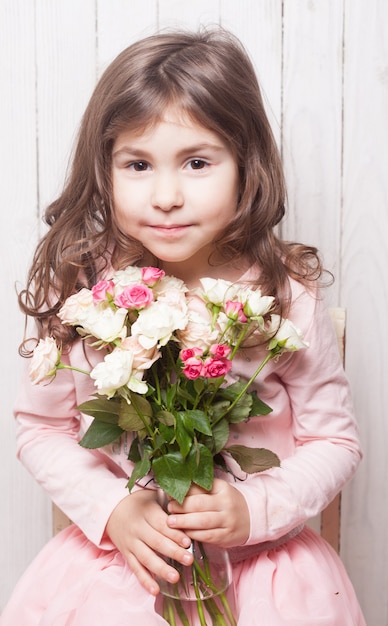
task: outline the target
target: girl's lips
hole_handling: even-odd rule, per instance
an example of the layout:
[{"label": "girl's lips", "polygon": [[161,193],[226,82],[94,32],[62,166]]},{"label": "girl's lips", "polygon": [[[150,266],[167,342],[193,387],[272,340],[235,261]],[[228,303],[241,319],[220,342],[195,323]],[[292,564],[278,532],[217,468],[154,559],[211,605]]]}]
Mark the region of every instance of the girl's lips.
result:
[{"label": "girl's lips", "polygon": [[154,231],[165,234],[170,234],[179,233],[188,228],[192,225],[189,224],[176,224],[172,225],[150,225],[150,228]]},{"label": "girl's lips", "polygon": [[188,224],[171,224],[167,225],[163,224],[151,224],[150,226],[153,228],[170,230],[171,229],[184,228],[188,226]]}]

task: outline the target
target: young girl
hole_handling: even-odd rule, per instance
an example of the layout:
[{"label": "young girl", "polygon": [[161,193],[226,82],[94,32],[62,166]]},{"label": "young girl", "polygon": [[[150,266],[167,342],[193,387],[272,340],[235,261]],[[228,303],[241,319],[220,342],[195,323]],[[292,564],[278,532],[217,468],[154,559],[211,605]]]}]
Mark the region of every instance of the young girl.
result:
[{"label": "young girl", "polygon": [[[86,369],[104,358],[100,352],[86,347],[72,327],[62,326],[56,315],[68,296],[129,265],[156,266],[183,280],[191,290],[205,276],[256,285],[266,294],[275,296],[275,310],[301,329],[310,347],[268,364],[255,383],[261,398],[273,408],[272,413],[234,426],[232,438],[252,447],[266,447],[279,454],[281,466],[259,474],[216,477],[210,494],[194,486],[182,504],[170,502],[168,516],[159,503],[156,491],[140,480],[130,495],[125,487],[132,468],[124,446],[115,445],[92,451],[77,445],[88,420],[75,408],[94,394],[93,380],[62,370],[49,385],[33,386],[26,374],[16,406],[18,456],[59,507],[75,522],[50,541],[23,575],[3,613],[1,626],[147,626],[167,624],[154,608],[159,589],[156,578],[176,581],[179,575],[160,555],[174,558],[184,565],[192,561],[187,549],[192,538],[228,547],[232,557],[240,626],[279,626],[283,625],[360,626],[365,623],[348,576],[335,552],[303,522],[321,511],[354,475],[361,455],[349,394],[329,316],[317,285],[323,271],[315,248],[279,240],[274,229],[284,215],[285,191],[281,162],[265,113],[255,73],[240,43],[222,29],[198,34],[179,32],[151,36],[125,49],[107,69],[95,89],[83,119],[70,175],[61,196],[46,209],[48,232],[38,246],[29,275],[27,290],[19,296],[23,311],[37,320],[38,337],[53,336],[63,345],[63,355],[71,365]],[[233,360],[233,376],[249,378],[259,359],[261,346],[250,346]]]}]

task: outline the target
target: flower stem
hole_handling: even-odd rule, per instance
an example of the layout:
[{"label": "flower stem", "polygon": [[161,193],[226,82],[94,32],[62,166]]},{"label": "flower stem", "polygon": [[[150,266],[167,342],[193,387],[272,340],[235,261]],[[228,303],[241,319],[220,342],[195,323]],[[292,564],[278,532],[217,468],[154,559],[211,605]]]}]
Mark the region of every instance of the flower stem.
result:
[{"label": "flower stem", "polygon": [[213,427],[221,421],[229,411],[231,411],[241,398],[246,392],[249,387],[267,363],[279,353],[281,352],[281,348],[277,346],[267,353],[267,355],[260,364],[251,377],[234,399],[225,411],[223,411],[213,423]]},{"label": "flower stem", "polygon": [[90,376],[90,372],[73,366],[66,365],[61,362],[55,366],[57,370],[63,369],[75,371]]},{"label": "flower stem", "polygon": [[[203,608],[202,600],[201,595],[199,588],[197,574],[197,567],[192,567],[193,580],[193,584],[195,593],[197,600],[197,606],[198,614],[201,626],[207,626]],[[195,559],[193,565],[197,562]]]}]

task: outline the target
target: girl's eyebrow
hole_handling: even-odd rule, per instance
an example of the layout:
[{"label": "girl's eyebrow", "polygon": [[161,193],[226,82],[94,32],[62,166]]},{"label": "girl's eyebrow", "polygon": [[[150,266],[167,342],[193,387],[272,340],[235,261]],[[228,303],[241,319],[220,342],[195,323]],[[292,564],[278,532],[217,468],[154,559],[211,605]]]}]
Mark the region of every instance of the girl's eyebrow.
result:
[{"label": "girl's eyebrow", "polygon": [[[179,157],[196,154],[209,150],[218,152],[225,151],[225,146],[221,144],[209,142],[202,142],[204,143],[195,144],[186,147],[179,151],[178,150],[177,156]],[[112,156],[115,157],[123,155],[130,155],[133,157],[137,157],[148,158],[152,156],[148,151],[141,148],[137,148],[136,146],[124,145],[117,150],[113,152]]]}]

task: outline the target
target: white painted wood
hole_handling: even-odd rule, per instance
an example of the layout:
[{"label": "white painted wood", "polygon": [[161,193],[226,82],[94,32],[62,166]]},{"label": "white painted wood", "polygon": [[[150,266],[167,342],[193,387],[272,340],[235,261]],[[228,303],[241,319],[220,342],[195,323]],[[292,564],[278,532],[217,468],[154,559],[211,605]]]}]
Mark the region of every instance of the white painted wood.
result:
[{"label": "white painted wood", "polygon": [[187,0],[158,0],[158,26],[160,29],[177,28],[196,29],[202,25],[218,25],[220,20],[219,0],[197,0],[194,2],[187,2]]},{"label": "white painted wood", "polygon": [[1,240],[0,255],[0,283],[2,298],[0,371],[1,391],[0,450],[1,462],[0,483],[1,503],[0,532],[2,539],[0,554],[0,610],[16,581],[30,561],[50,536],[48,499],[15,458],[15,427],[12,416],[12,409],[17,388],[21,362],[17,355],[18,346],[22,338],[23,319],[17,308],[14,283],[18,281],[24,284],[26,268],[37,239],[37,180],[35,94],[35,60],[34,4],[15,0],[3,0],[0,4],[0,82],[2,96],[0,100],[0,194],[1,200],[0,223]]},{"label": "white painted wood", "polygon": [[126,0],[112,0],[108,2],[105,0],[97,0],[97,8],[98,74],[100,74],[118,53],[135,41],[141,38],[152,34],[157,30],[158,22],[158,5],[157,0],[144,0],[141,2],[133,2]]},{"label": "white painted wood", "polygon": [[21,364],[16,352],[23,330],[15,299],[13,281],[22,281],[41,227],[39,214],[61,189],[67,158],[83,110],[100,72],[120,50],[137,38],[165,27],[197,28],[201,24],[221,24],[240,35],[253,60],[273,112],[272,123],[283,151],[289,190],[289,217],[283,228],[284,236],[317,245],[338,278],[329,298],[331,304],[347,308],[346,368],[352,386],[365,454],[359,473],[343,493],[341,553],[370,625],[388,626],[388,571],[386,450],[388,444],[387,417],[387,291],[388,177],[385,172],[388,159],[388,49],[388,5],[386,0],[212,0],[145,0],[141,3],[122,0],[0,0],[1,167],[1,285],[4,307],[0,373],[3,407],[0,434],[2,515],[0,525],[3,544],[0,553],[0,609],[18,577],[52,532],[48,500],[15,458],[12,410]]},{"label": "white painted wood", "polygon": [[95,0],[68,0],[64,1],[40,0],[36,4],[36,35],[37,101],[39,166],[39,189],[40,203],[42,211],[60,193],[66,172],[69,157],[81,117],[95,83],[96,71],[95,63],[96,55]]},{"label": "white painted wood", "polygon": [[388,5],[385,0],[366,2],[361,0],[345,0],[344,129],[342,260],[341,290],[343,303],[348,310],[347,370],[351,379],[365,455],[361,468],[346,493],[343,505],[343,526],[346,531],[343,544],[343,556],[358,592],[370,625],[386,626],[388,622],[388,504],[387,458],[388,436],[388,393],[387,344],[388,293],[387,285],[388,251],[387,246],[388,224]]},{"label": "white painted wood", "polygon": [[[283,98],[282,148],[284,157],[286,178],[289,186],[289,213],[283,228],[283,234],[286,238],[317,246],[323,254],[326,267],[337,274],[339,266],[339,252],[341,192],[341,146],[342,96],[342,34],[343,28],[342,3],[337,0],[317,1],[296,0],[284,3]],[[337,297],[333,298],[336,305],[338,296],[338,283],[334,288]]]},{"label": "white painted wood", "polygon": [[266,109],[274,134],[279,146],[281,141],[282,74],[282,0],[246,0],[240,3],[233,0],[221,0],[221,26],[235,33],[243,43],[254,65],[260,84]]}]

